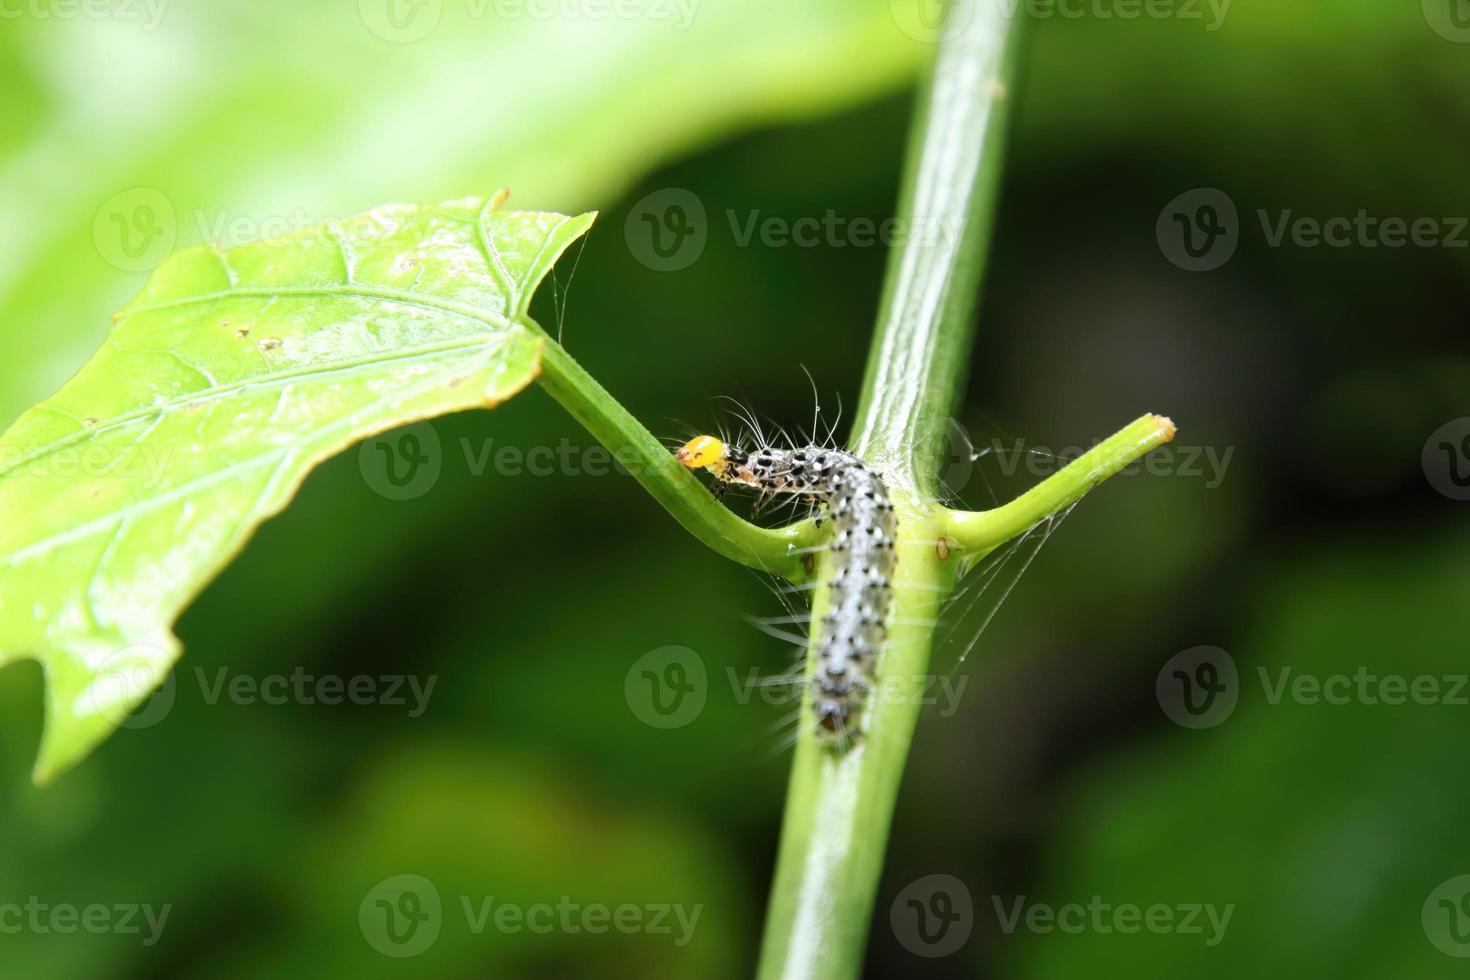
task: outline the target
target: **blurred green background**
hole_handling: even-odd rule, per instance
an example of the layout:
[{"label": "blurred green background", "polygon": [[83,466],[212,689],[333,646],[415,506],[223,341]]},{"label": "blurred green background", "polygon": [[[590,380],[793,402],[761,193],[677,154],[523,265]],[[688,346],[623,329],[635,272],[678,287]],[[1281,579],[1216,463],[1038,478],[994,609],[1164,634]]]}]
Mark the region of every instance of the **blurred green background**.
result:
[{"label": "blurred green background", "polygon": [[[1442,239],[1470,209],[1470,11],[1461,0],[1244,0],[1128,19],[1128,0],[1092,0],[1036,21],[1027,41],[999,222],[961,425],[981,458],[958,457],[950,481],[972,506],[1003,499],[1034,480],[1011,448],[1063,454],[1150,410],[1180,422],[1179,452],[1091,494],[1052,537],[962,666],[958,710],[926,712],[906,776],[869,944],[869,976],[1462,977],[1470,947],[1466,770],[1470,707],[1449,696],[1467,670],[1470,525],[1430,433],[1470,435],[1470,252],[1461,246],[1275,245],[1260,216],[1432,218]],[[698,547],[625,476],[585,474],[587,438],[546,396],[534,390],[499,409],[438,420],[440,477],[409,502],[377,494],[354,451],[325,466],[185,617],[174,697],[46,791],[28,785],[41,722],[41,671],[31,662],[0,672],[0,906],[170,905],[160,936],[0,926],[0,976],[34,978],[255,977],[736,977],[753,970],[788,766],[778,744],[788,711],[731,681],[787,668],[790,654],[744,619],[782,611],[761,580]],[[537,306],[586,366],[653,429],[672,438],[721,420],[720,393],[793,425],[811,413],[808,366],[828,408],[856,399],[885,251],[837,233],[808,246],[740,240],[751,218],[883,220],[893,211],[916,77],[932,51],[930,0],[582,2],[155,0],[89,6],[26,0],[0,19],[0,414],[7,423],[80,365],[168,247],[277,234],[390,201],[432,201],[510,186],[513,206],[603,212],[569,282],[570,261]],[[434,686],[426,706],[251,703],[207,696],[221,669],[228,677],[406,675]],[[1006,928],[1015,903],[1234,907],[1221,940],[1180,930]],[[699,909],[693,931],[553,929],[473,927],[490,897],[496,905]],[[437,940],[411,959],[380,954],[369,922],[381,881],[423,875],[442,902]],[[1236,665],[1235,708],[1196,730],[1155,686],[1173,656],[1207,644]],[[672,730],[649,725],[633,691],[641,657],[683,646],[705,670],[702,711]],[[1213,187],[1235,207],[1236,251],[1187,272],[1166,233],[1176,198]],[[903,924],[905,888],[938,873],[956,878],[971,911],[959,949],[938,957]],[[705,212],[699,258],[672,272],[650,268],[641,218],[675,187],[691,192]],[[1404,705],[1272,696],[1285,668],[1292,677],[1438,678],[1441,697]],[[575,464],[541,476],[492,462],[496,450],[563,446]],[[948,672],[990,599],[953,609],[957,637],[935,659]]]}]

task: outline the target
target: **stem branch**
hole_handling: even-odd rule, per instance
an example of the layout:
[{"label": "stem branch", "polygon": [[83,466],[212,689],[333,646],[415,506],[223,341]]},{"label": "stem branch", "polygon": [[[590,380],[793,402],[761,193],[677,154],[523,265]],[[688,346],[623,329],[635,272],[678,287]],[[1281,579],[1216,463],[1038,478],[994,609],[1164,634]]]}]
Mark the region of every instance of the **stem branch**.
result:
[{"label": "stem branch", "polygon": [[1166,417],[1150,414],[1139,418],[1021,496],[1002,506],[983,512],[948,511],[942,526],[946,537],[966,551],[982,555],[1031,528],[1045,518],[1070,506],[1096,485],[1119,472],[1158,446],[1172,440],[1176,430],[1174,423]]},{"label": "stem branch", "polygon": [[543,332],[544,346],[540,385],[605,446],[676,520],[706,545],[722,555],[757,569],[800,582],[808,576],[797,550],[817,543],[822,537],[810,520],[778,529],[766,529],[746,522],[715,500],[710,493],[632,414],[612,397],[568,352]]}]

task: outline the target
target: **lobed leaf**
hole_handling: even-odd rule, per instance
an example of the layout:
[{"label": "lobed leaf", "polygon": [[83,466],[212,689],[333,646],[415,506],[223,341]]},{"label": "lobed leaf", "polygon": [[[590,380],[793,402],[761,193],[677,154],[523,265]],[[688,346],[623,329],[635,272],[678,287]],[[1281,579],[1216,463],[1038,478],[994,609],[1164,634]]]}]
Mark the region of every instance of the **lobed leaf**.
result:
[{"label": "lobed leaf", "polygon": [[408,422],[460,410],[494,406],[524,388],[539,373],[543,336],[527,314],[532,293],[561,253],[591,225],[594,215],[497,211],[494,200],[466,199],[428,207],[390,206],[299,234],[222,251],[203,246],[180,252],[157,270],[140,296],[122,312],[104,346],[61,391],[23,415],[0,440],[0,665],[22,655],[38,658],[46,674],[47,717],[35,777],[44,782],[84,757],[164,680],[182,649],[171,628],[180,612],[243,545],[260,523],[284,508],[313,466],[365,437]]}]

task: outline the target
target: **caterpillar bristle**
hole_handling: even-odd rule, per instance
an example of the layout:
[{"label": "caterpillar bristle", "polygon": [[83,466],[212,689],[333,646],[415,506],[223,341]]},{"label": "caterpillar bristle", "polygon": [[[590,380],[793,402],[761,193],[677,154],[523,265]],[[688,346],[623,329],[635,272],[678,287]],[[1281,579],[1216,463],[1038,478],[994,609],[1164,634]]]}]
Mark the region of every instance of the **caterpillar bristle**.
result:
[{"label": "caterpillar bristle", "polygon": [[758,686],[767,688],[796,687],[801,685],[806,681],[802,672],[771,675],[761,678],[756,682]]},{"label": "caterpillar bristle", "polygon": [[772,617],[752,617],[752,621],[769,625],[798,625],[809,626],[811,621],[810,613],[793,613],[786,616]]},{"label": "caterpillar bristle", "polygon": [[788,632],[762,622],[756,618],[749,621],[762,633],[775,639],[800,647],[805,647],[807,643],[807,637],[804,635]]}]

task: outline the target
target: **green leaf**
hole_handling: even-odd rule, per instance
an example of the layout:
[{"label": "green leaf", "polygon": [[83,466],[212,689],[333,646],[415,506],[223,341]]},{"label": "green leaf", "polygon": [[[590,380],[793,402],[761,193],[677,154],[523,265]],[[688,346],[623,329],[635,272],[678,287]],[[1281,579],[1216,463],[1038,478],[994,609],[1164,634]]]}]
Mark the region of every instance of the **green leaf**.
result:
[{"label": "green leaf", "polygon": [[263,521],[284,507],[314,465],[369,435],[412,421],[470,408],[491,407],[524,388],[539,373],[543,339],[527,312],[533,291],[565,248],[587,230],[595,216],[499,211],[481,199],[469,199],[428,207],[392,206],[293,236],[223,251],[201,246],[178,254],[160,268],[91,361],[56,395],[24,414],[0,441],[0,664],[24,654],[39,658],[47,676],[47,719],[35,776],[43,783],[82,758],[164,680],[181,649],[169,627],[183,609]]}]

